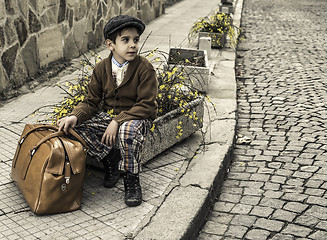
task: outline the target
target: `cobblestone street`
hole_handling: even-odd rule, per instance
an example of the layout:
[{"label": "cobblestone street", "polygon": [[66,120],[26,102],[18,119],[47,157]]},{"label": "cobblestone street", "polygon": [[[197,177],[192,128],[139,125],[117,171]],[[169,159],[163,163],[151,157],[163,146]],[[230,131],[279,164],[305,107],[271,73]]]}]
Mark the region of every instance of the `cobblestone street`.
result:
[{"label": "cobblestone street", "polygon": [[323,0],[274,0],[244,0],[242,24],[247,39],[239,45],[237,66],[238,108],[237,138],[234,153],[234,157],[219,198],[215,204],[206,224],[199,235],[198,240],[219,239],[327,239],[327,78],[327,66],[326,62],[327,52],[327,2]]}]

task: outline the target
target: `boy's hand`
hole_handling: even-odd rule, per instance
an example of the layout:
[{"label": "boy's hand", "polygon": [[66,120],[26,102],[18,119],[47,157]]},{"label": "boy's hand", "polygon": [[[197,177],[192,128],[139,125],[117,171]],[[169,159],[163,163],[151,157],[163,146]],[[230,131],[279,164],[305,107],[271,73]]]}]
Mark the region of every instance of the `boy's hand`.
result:
[{"label": "boy's hand", "polygon": [[107,146],[111,146],[113,147],[116,141],[117,131],[118,133],[119,124],[114,120],[112,120],[108,126],[101,140],[101,143],[105,143]]},{"label": "boy's hand", "polygon": [[68,116],[58,120],[57,122],[58,128],[59,126],[58,131],[59,131],[63,130],[65,133],[66,134],[68,133],[68,129],[70,128],[74,128],[76,126],[77,122],[77,117],[72,115],[73,116]]}]

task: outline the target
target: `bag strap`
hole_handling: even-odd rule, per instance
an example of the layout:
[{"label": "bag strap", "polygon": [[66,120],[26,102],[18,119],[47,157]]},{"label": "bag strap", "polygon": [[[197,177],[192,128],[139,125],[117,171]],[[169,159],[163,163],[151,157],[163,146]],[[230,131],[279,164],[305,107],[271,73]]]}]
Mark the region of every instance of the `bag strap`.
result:
[{"label": "bag strap", "polygon": [[[41,126],[37,126],[29,130],[21,137],[19,141],[19,145],[21,145],[29,134],[37,130],[43,129],[48,130],[53,130],[58,131],[58,127],[57,126],[49,125],[39,125]],[[88,148],[88,146],[86,142],[72,129],[70,127],[68,130],[69,134],[70,134],[74,137],[86,148]],[[60,135],[53,135],[53,137],[47,138],[52,135],[53,134],[51,134],[46,137],[47,139],[41,143],[41,144],[51,138],[59,136],[64,136],[64,132],[61,131],[62,134]],[[39,140],[42,141],[43,139]]]},{"label": "bag strap", "polygon": [[53,133],[48,135],[44,137],[40,140],[39,141],[31,150],[30,148],[30,153],[32,157],[33,157],[33,156],[38,148],[40,147],[40,145],[49,140],[52,138],[63,136],[65,135],[64,132],[55,132]]}]

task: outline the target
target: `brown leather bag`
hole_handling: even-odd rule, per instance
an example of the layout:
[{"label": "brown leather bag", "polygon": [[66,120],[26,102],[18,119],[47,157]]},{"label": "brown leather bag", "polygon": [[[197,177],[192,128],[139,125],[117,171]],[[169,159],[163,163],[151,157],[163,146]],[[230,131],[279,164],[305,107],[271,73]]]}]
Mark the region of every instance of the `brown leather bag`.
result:
[{"label": "brown leather bag", "polygon": [[12,165],[11,177],[17,185],[32,211],[37,214],[47,214],[67,212],[75,210],[80,208],[81,202],[85,170],[86,150],[87,145],[80,137],[77,133],[70,129],[68,137],[62,132],[58,132],[57,126],[38,124],[26,124],[18,144]]}]

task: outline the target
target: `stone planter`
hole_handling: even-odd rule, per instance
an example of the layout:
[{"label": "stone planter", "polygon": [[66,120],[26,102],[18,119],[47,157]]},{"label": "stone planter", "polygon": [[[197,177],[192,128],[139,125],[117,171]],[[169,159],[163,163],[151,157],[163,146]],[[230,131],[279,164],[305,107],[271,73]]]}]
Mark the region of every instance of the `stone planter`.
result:
[{"label": "stone planter", "polygon": [[211,32],[199,32],[199,40],[202,37],[210,37],[211,39],[211,47],[214,48],[223,48],[225,46],[226,42],[226,34]]},{"label": "stone planter", "polygon": [[[195,89],[201,92],[205,92],[208,90],[209,78],[209,68],[207,52],[205,50],[187,49],[175,48],[171,48],[169,52],[168,65],[170,69],[176,67],[185,69],[185,75],[186,79],[184,84],[191,86],[191,88]],[[190,63],[188,66],[185,61],[189,61]]]},{"label": "stone planter", "polygon": [[[148,161],[177,143],[188,137],[193,133],[200,129],[203,125],[204,105],[204,101],[203,97],[201,97],[187,104],[186,109],[184,113],[181,112],[181,109],[176,109],[154,120],[155,127],[153,132],[149,130],[147,134],[146,134],[143,148],[140,154],[142,165]],[[103,168],[102,164],[94,159],[87,157],[87,164],[91,166],[99,168]],[[191,113],[195,112],[198,119],[195,123],[190,117],[185,115],[185,114],[189,108]],[[178,139],[177,137],[180,130],[176,127],[179,125],[183,129],[183,133]]]},{"label": "stone planter", "polygon": [[234,0],[221,0],[221,4],[231,4],[229,5],[233,4]]},{"label": "stone planter", "polygon": [[219,12],[226,13],[224,14],[229,14],[233,13],[234,9],[232,4],[222,4],[220,5],[219,6]]}]

